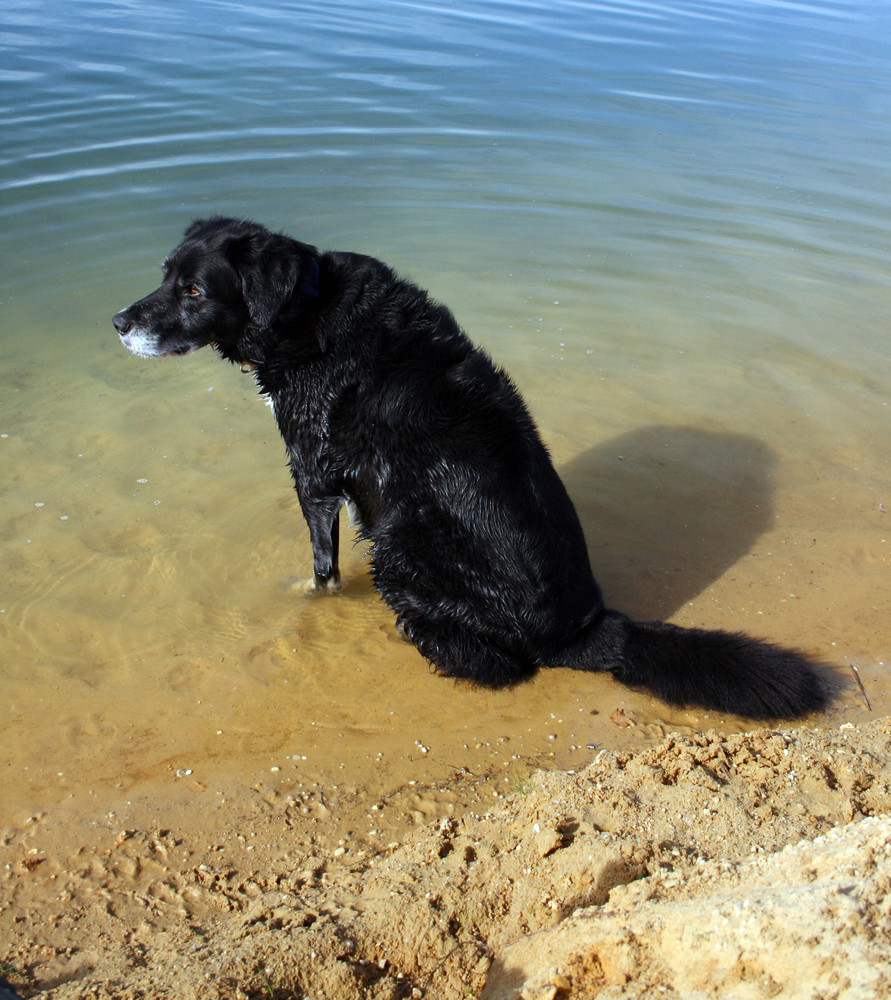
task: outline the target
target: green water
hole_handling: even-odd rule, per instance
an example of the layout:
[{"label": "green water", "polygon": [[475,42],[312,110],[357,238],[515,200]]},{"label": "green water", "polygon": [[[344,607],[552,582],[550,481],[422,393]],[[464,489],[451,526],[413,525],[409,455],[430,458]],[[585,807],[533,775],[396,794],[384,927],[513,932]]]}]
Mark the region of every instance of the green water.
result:
[{"label": "green water", "polygon": [[[56,797],[61,761],[108,761],[109,774],[135,777],[166,759],[208,755],[218,730],[247,734],[217,752],[223,760],[305,738],[306,720],[351,718],[380,732],[423,719],[446,740],[505,711],[534,718],[586,690],[584,678],[546,680],[501,702],[447,685],[397,642],[369,586],[360,550],[346,556],[351,582],[341,603],[308,602],[288,586],[312,564],[272,421],[247,379],[209,355],[153,364],[128,357],[110,325],[111,314],[155,286],[160,261],[193,217],[217,212],[251,217],[323,247],[374,253],[432,291],[518,380],[580,507],[598,576],[611,603],[635,614],[752,630],[870,670],[877,704],[885,697],[889,623],[887,524],[891,383],[887,328],[891,304],[891,12],[885,3],[631,2],[284,3],[11,1],[0,16],[0,454],[3,458],[0,570],[0,667],[9,709],[0,724],[9,784],[27,800]],[[388,678],[403,692],[394,723]]]}]

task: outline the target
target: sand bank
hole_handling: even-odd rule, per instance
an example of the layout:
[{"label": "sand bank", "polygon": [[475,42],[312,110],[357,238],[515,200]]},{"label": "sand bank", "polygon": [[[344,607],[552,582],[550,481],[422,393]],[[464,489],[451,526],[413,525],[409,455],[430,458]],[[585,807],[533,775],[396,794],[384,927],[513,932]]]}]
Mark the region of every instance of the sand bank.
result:
[{"label": "sand bank", "polygon": [[390,831],[424,796],[414,787],[370,803],[358,788],[343,796],[324,789],[269,790],[261,784],[211,811],[200,808],[200,793],[182,784],[182,803],[168,803],[164,827],[153,824],[152,803],[130,803],[125,827],[114,813],[60,824],[36,815],[4,828],[0,857],[2,970],[23,995],[66,1000],[85,998],[315,998],[482,997],[486,1000],[571,1000],[586,997],[877,997],[891,988],[891,720],[823,730],[763,729],[747,733],[671,736],[648,748],[600,752],[583,770],[538,773],[495,808],[468,783],[431,819],[390,840]]}]

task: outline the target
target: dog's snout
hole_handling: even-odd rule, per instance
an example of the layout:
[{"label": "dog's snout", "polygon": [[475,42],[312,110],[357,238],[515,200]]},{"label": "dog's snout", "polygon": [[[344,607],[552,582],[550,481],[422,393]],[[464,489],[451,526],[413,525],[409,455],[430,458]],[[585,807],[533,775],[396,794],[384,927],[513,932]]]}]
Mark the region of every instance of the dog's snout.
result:
[{"label": "dog's snout", "polygon": [[134,325],[132,321],[127,315],[126,310],[124,310],[115,314],[112,321],[116,329],[122,337],[132,330]]}]

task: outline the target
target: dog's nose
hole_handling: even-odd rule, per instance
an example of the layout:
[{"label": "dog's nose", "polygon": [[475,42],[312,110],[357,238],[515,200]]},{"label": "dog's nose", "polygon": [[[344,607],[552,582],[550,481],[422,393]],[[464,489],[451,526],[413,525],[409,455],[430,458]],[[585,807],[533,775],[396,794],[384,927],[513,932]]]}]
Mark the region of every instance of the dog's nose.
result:
[{"label": "dog's nose", "polygon": [[126,310],[114,314],[112,321],[116,329],[122,337],[132,330],[134,324],[126,315]]}]

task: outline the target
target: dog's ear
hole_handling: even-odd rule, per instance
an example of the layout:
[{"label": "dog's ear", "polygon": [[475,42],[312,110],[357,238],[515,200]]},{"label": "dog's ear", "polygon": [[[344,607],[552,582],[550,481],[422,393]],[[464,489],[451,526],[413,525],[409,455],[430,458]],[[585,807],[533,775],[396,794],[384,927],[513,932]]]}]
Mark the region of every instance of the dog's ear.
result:
[{"label": "dog's ear", "polygon": [[271,324],[284,305],[292,296],[301,273],[301,256],[288,238],[268,234],[258,237],[252,234],[233,239],[226,247],[226,256],[239,278],[245,303],[252,324],[260,329],[265,329]]},{"label": "dog's ear", "polygon": [[205,219],[196,219],[186,229],[183,237],[184,241],[200,237],[205,237],[217,235],[234,225],[238,225],[237,220],[232,219],[221,216],[213,216]]},{"label": "dog's ear", "polygon": [[206,227],[209,220],[203,219],[196,219],[185,230],[183,238],[185,240],[193,238]]}]

